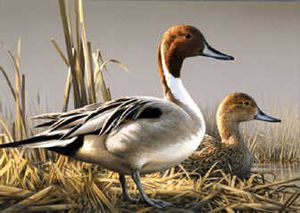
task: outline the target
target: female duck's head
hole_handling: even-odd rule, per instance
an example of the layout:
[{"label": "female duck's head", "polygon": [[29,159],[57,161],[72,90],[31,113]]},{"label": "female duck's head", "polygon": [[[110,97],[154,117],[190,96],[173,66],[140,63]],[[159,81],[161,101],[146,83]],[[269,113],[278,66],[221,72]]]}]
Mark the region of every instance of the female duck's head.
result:
[{"label": "female duck's head", "polygon": [[222,117],[221,121],[225,119],[230,122],[235,122],[237,123],[257,119],[255,120],[260,120],[270,122],[281,122],[281,120],[270,116],[261,111],[259,107],[257,105],[254,99],[248,95],[243,93],[234,93],[230,95],[229,95],[223,100],[218,109],[217,116],[218,121]]}]

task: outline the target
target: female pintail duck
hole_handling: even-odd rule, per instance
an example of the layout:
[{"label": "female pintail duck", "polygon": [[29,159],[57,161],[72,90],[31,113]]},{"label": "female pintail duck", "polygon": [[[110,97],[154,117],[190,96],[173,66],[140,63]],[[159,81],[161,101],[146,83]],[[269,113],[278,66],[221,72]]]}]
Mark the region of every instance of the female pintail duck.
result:
[{"label": "female pintail duck", "polygon": [[239,123],[252,120],[260,120],[270,122],[281,122],[281,120],[274,118],[263,113],[257,105],[254,99],[248,95],[243,93],[234,93],[227,96],[221,103],[218,108],[216,117],[217,125],[221,141],[218,140],[210,136],[206,135],[203,141],[197,150],[192,155],[189,162],[185,162],[188,164],[193,164],[192,168],[197,167],[196,171],[203,175],[214,165],[214,169],[221,169],[228,173],[235,175],[241,178],[245,178],[250,175],[250,171],[253,163],[253,158],[250,151],[240,135],[239,128]]},{"label": "female pintail duck", "polygon": [[178,164],[190,156],[197,148],[204,137],[205,125],[201,112],[183,85],[180,77],[183,60],[188,57],[197,56],[206,56],[224,60],[233,60],[233,58],[216,50],[209,46],[201,32],[194,27],[185,25],[171,27],[163,36],[158,51],[158,57],[159,71],[164,92],[165,100],[152,97],[125,97],[105,103],[91,105],[65,113],[59,113],[37,116],[36,118],[48,120],[37,127],[49,127],[47,131],[25,140],[0,145],[0,148],[13,147],[28,147],[33,148],[42,147],[74,158],[83,161],[95,164],[119,173],[119,177],[123,192],[124,198],[130,201],[135,201],[129,194],[126,186],[125,175],[131,175],[140,193],[142,201],[156,207],[164,207],[169,205],[165,202],[149,199],[144,192],[140,179],[140,174],[149,173],[164,170]]}]

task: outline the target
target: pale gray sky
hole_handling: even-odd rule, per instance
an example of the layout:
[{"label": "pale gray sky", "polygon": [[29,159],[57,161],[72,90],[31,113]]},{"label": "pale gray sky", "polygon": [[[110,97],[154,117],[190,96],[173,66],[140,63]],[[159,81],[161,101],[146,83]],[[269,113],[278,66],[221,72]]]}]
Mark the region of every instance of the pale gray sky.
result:
[{"label": "pale gray sky", "polygon": [[[92,43],[94,49],[100,48],[105,58],[115,58],[121,60],[131,70],[131,74],[120,72],[117,66],[109,65],[110,75],[105,76],[112,91],[113,97],[129,95],[147,95],[158,96],[162,95],[157,72],[156,55],[158,42],[163,32],[172,25],[184,23],[194,25],[201,30],[210,44],[217,49],[233,56],[237,59],[232,62],[219,61],[207,58],[197,57],[186,60],[183,67],[183,79],[186,86],[197,103],[204,106],[217,103],[226,95],[235,91],[245,92],[255,97],[262,106],[275,103],[282,107],[290,106],[300,107],[300,2],[233,2],[161,1],[85,1],[85,8],[88,38]],[[28,0],[24,1],[14,0],[0,0],[0,40],[7,47],[15,51],[18,38],[22,38],[22,50],[21,71],[27,75],[27,95],[30,100],[34,100],[38,91],[41,95],[44,105],[46,98],[50,109],[55,110],[60,110],[63,97],[64,84],[67,72],[65,66],[52,46],[50,40],[53,36],[64,48],[63,34],[61,26],[57,0]],[[13,100],[6,94],[8,90],[1,75],[0,80],[0,100]],[[13,74],[13,70],[3,49],[0,49],[0,62]]]}]

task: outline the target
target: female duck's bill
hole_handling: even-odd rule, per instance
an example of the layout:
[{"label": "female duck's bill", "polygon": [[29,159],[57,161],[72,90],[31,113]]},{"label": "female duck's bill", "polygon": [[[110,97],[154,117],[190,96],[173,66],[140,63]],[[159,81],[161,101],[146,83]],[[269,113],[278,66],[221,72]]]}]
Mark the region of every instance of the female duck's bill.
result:
[{"label": "female duck's bill", "polygon": [[259,109],[257,114],[256,115],[254,119],[257,120],[265,121],[270,122],[281,122],[281,120],[270,116],[266,114]]}]

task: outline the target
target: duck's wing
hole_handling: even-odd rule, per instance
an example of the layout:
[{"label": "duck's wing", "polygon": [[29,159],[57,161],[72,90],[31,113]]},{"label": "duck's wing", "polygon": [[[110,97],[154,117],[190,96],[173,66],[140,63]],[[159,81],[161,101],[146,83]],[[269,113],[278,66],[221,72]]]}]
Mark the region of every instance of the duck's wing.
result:
[{"label": "duck's wing", "polygon": [[[73,125],[74,121],[71,121],[72,127],[67,129],[69,130],[64,133],[62,139],[64,139],[80,135],[84,135],[93,133],[99,135],[106,135],[119,127],[127,122],[134,121],[140,119],[156,119],[161,116],[164,105],[167,105],[166,101],[159,99],[144,97],[131,97],[127,98],[123,98],[100,105],[97,109],[91,111],[83,117],[79,117],[80,122],[76,122],[76,125]],[[71,125],[64,123],[58,123],[50,129],[50,132],[57,131],[58,129],[62,129],[67,125]]]},{"label": "duck's wing", "polygon": [[95,103],[93,104],[87,105],[83,107],[66,112],[52,113],[48,113],[37,115],[31,118],[33,120],[41,120],[43,121],[39,124],[35,126],[35,128],[48,127],[52,126],[53,125],[57,122],[59,121],[62,122],[63,120],[67,120],[72,119],[76,120],[77,117],[82,115],[90,113],[90,112],[95,110],[105,104],[101,103]]},{"label": "duck's wing", "polygon": [[218,158],[218,154],[220,153],[221,146],[222,146],[219,140],[218,140],[214,137],[207,134],[204,137],[204,138],[200,145],[194,153],[190,156],[190,160],[194,161],[198,163],[200,167],[204,165],[200,165],[199,163],[204,162],[202,163],[207,162],[213,161],[218,159],[212,159],[214,158]]},{"label": "duck's wing", "polygon": [[140,119],[157,119],[165,112],[169,109],[176,106],[176,105],[161,99],[146,97],[128,97],[122,98],[101,104],[88,106],[65,113],[36,117],[37,118],[45,118],[53,122],[44,126],[49,126],[48,130],[31,138],[24,140],[0,145],[0,148],[11,147],[29,147],[33,148],[40,147],[46,148],[58,146],[65,146],[77,140],[78,136],[93,134],[102,135],[107,135],[113,131],[121,127],[128,122],[133,122]]}]

